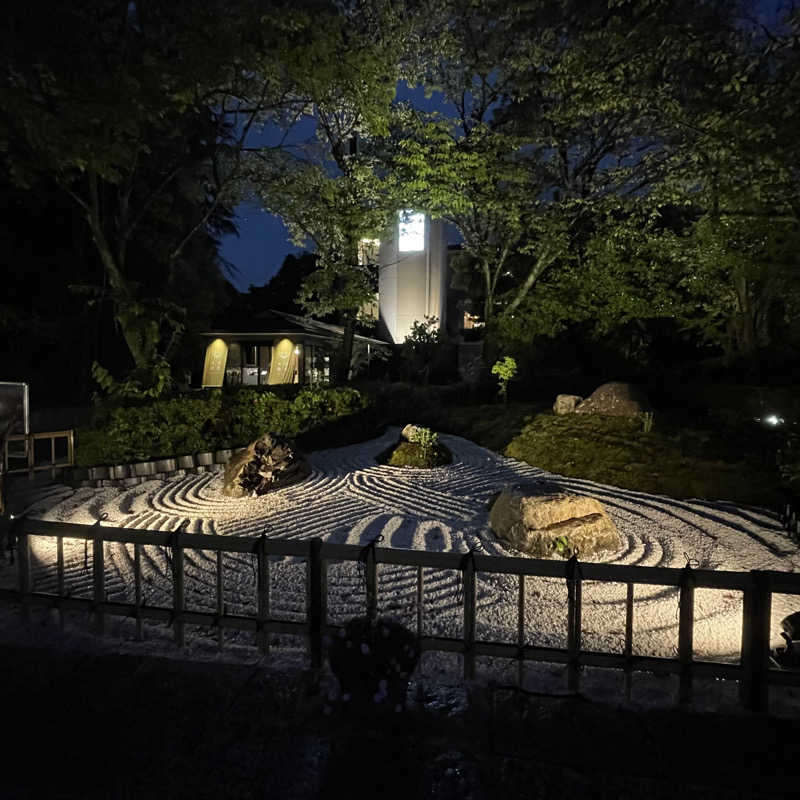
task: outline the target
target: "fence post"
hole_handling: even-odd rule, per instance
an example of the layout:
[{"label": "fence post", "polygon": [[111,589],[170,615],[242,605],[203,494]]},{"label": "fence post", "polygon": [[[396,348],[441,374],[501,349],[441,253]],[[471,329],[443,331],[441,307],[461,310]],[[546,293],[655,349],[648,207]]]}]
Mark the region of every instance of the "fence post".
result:
[{"label": "fence post", "polygon": [[105,600],[104,585],[104,543],[98,522],[94,527],[92,559],[93,559],[93,595],[95,630],[98,636],[103,636],[105,632],[104,615],[102,605]]},{"label": "fence post", "polygon": [[630,702],[632,689],[632,672],[633,642],[634,602],[634,583],[629,581],[626,590],[626,608],[625,631],[624,654],[626,658],[625,673],[625,687],[626,699]]},{"label": "fence post", "polygon": [[582,590],[581,571],[577,556],[573,555],[568,561],[566,567],[566,575],[568,594],[568,639],[567,646],[569,658],[568,665],[568,688],[570,692],[578,693],[580,680],[578,659],[581,646],[582,605]]},{"label": "fence post", "polygon": [[268,633],[265,627],[269,614],[269,566],[268,555],[266,551],[266,535],[262,532],[257,547],[258,573],[257,577],[258,609],[258,625],[257,640],[259,651],[263,654],[268,653],[269,643]]},{"label": "fence post", "polygon": [[517,675],[517,682],[519,687],[522,688],[524,683],[524,657],[525,635],[525,590],[526,578],[524,574],[518,575],[518,598],[517,639],[518,652]]},{"label": "fence post", "polygon": [[30,546],[29,537],[23,526],[20,526],[20,531],[18,535],[17,546],[18,579],[21,603],[21,614],[23,622],[27,625],[30,621],[30,602],[31,582],[30,559]]},{"label": "fence post", "polygon": [[771,596],[769,574],[763,571],[752,570],[744,591],[741,658],[742,664],[742,680],[740,686],[740,699],[745,707],[754,711],[766,711],[768,706],[769,690],[768,678],[771,613]]},{"label": "fence post", "polygon": [[310,540],[307,583],[308,595],[308,608],[309,638],[312,669],[318,669],[322,668],[322,633],[324,621],[323,616],[323,563],[321,555],[322,541],[319,537]]},{"label": "fence post", "polygon": [[143,637],[142,618],[141,614],[142,600],[141,548],[141,544],[137,542],[133,544],[134,552],[134,589],[135,599],[136,641],[142,641]]},{"label": "fence post", "polygon": [[59,599],[58,613],[59,621],[59,627],[63,632],[64,626],[64,609],[62,601],[65,596],[64,556],[64,545],[63,536],[57,536],[56,542],[57,546],[57,592]]},{"label": "fence post", "polygon": [[225,612],[223,576],[223,551],[219,549],[216,553],[216,588],[217,622],[217,637],[219,650],[222,651],[224,647],[224,630],[221,619]]},{"label": "fence post", "polygon": [[462,559],[463,601],[463,624],[464,654],[463,671],[465,680],[473,680],[475,675],[475,655],[474,651],[476,626],[475,585],[475,569],[474,554],[471,549]]},{"label": "fence post", "polygon": [[28,434],[25,440],[26,444],[27,465],[29,481],[34,478],[35,457],[34,438],[34,434]]},{"label": "fence post", "polygon": [[692,688],[693,634],[694,620],[694,588],[695,580],[691,568],[688,564],[681,572],[679,606],[678,656],[681,665],[679,689],[679,703],[687,703],[691,700]]},{"label": "fence post", "polygon": [[417,571],[416,596],[417,624],[417,636],[418,640],[421,640],[423,631],[423,615],[424,583],[423,566],[418,566]]},{"label": "fence post", "polygon": [[172,559],[173,587],[173,620],[175,644],[181,649],[184,645],[184,623],[183,619],[184,603],[184,557],[183,548],[179,542],[180,536],[183,529],[183,525],[172,533],[172,546],[173,550]]},{"label": "fence post", "polygon": [[376,561],[375,548],[377,540],[376,540],[365,548],[364,558],[366,591],[366,613],[369,624],[373,626],[377,617],[377,565]]}]

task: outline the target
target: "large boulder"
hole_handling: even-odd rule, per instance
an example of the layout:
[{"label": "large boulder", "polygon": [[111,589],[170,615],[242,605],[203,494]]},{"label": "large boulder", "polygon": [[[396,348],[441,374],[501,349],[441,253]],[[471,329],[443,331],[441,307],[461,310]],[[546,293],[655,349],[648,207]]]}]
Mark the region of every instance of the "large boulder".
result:
[{"label": "large boulder", "polygon": [[618,382],[610,382],[600,386],[585,400],[575,408],[575,413],[584,414],[595,414],[613,416],[627,416],[632,417],[654,411],[648,399],[641,389],[630,383]]},{"label": "large boulder", "polygon": [[574,412],[577,406],[583,399],[581,396],[568,394],[558,394],[553,406],[553,410],[556,415],[564,415]]},{"label": "large boulder", "polygon": [[225,469],[222,492],[228,496],[235,498],[262,495],[270,491],[288,486],[303,480],[310,474],[311,469],[307,462],[288,440],[268,432],[232,458],[228,463]]},{"label": "large boulder", "polygon": [[621,537],[614,524],[599,501],[592,498],[560,492],[553,494],[528,494],[516,491],[502,491],[493,504],[490,514],[490,525],[496,535],[516,549],[535,557],[545,557],[558,553],[562,555],[577,554],[582,560],[601,551],[617,550],[621,545]]}]

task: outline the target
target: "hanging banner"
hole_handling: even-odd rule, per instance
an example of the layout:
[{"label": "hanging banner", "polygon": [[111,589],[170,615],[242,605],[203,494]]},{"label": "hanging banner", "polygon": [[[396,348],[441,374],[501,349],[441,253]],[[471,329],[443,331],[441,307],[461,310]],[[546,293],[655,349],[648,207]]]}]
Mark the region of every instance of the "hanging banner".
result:
[{"label": "hanging banner", "polygon": [[268,385],[291,383],[294,376],[296,360],[293,343],[288,339],[284,338],[277,343],[272,349],[272,356],[268,379]]},{"label": "hanging banner", "polygon": [[228,344],[219,338],[212,341],[208,346],[206,351],[202,382],[202,388],[218,388],[223,386],[228,350]]}]

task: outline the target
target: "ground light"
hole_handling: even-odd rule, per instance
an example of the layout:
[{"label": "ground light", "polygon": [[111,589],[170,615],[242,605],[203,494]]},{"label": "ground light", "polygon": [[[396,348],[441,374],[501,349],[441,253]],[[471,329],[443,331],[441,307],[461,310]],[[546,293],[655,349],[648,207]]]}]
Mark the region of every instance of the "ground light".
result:
[{"label": "ground light", "polygon": [[753,419],[757,422],[762,422],[766,425],[773,427],[780,425],[785,423],[785,418],[776,414],[771,414],[762,418],[758,417]]}]

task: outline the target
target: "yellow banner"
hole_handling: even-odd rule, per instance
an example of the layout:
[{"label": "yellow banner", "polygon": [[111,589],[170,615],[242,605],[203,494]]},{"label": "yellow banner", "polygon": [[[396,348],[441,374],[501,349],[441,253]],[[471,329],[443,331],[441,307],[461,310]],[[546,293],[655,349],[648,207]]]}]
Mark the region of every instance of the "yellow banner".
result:
[{"label": "yellow banner", "polygon": [[275,345],[272,350],[272,356],[268,380],[269,385],[292,383],[296,369],[297,357],[294,352],[294,344],[288,339],[284,338]]},{"label": "yellow banner", "polygon": [[220,339],[214,339],[207,347],[202,382],[202,388],[210,387],[217,388],[223,386],[228,351],[228,347],[227,343]]}]

